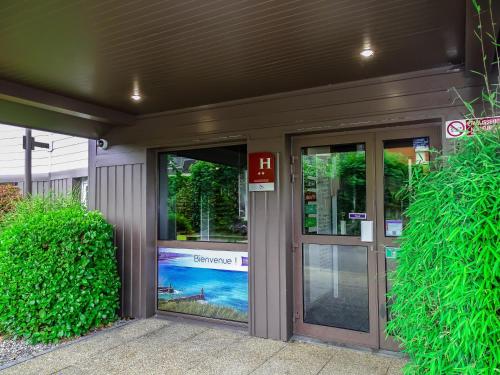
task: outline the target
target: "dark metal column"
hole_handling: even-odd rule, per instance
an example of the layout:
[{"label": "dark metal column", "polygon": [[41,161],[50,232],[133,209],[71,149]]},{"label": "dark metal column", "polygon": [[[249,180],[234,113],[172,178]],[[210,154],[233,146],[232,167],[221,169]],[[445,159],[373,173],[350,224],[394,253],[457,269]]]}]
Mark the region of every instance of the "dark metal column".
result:
[{"label": "dark metal column", "polygon": [[33,143],[32,145],[33,140],[31,134],[31,129],[26,129],[25,138],[25,167],[24,190],[24,196],[32,195],[32,155]]}]

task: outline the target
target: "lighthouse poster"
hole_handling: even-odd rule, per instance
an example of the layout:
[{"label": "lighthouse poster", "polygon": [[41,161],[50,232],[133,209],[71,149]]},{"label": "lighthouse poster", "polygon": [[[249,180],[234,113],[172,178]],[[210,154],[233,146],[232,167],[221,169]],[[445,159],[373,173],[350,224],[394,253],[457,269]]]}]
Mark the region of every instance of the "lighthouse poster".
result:
[{"label": "lighthouse poster", "polygon": [[248,252],[169,248],[159,247],[158,252],[158,310],[202,316],[212,318],[246,322],[248,318]]}]

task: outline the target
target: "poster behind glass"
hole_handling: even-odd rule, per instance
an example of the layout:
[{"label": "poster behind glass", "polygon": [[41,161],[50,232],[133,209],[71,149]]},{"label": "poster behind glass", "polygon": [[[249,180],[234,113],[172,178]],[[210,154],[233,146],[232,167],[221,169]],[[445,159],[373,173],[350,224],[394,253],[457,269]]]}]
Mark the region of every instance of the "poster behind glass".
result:
[{"label": "poster behind glass", "polygon": [[248,322],[248,252],[168,248],[158,248],[158,310],[167,311],[227,320]]}]

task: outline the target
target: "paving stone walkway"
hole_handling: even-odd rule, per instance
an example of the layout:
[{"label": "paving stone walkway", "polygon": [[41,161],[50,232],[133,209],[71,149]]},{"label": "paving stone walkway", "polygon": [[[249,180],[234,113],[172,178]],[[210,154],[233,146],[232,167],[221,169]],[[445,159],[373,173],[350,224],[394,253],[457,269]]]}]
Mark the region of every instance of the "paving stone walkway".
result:
[{"label": "paving stone walkway", "polygon": [[283,342],[251,337],[243,330],[191,323],[184,320],[167,320],[151,318],[132,322],[123,326],[101,332],[88,338],[70,344],[3,370],[0,375],[17,374],[139,374],[143,375],[156,374],[235,374],[295,374],[306,375],[310,374],[369,375],[373,374],[384,375],[400,374],[400,369],[405,362],[401,359],[336,347],[302,342]]}]

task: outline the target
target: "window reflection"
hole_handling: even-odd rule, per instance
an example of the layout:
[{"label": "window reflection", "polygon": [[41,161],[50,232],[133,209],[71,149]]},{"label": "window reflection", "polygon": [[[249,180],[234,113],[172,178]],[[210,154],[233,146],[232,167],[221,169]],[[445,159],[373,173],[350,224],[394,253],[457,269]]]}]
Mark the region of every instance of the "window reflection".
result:
[{"label": "window reflection", "polygon": [[302,149],[303,205],[303,234],[338,235],[355,236],[360,235],[360,222],[366,214],[366,158],[365,147],[364,143],[329,146],[310,147]]},{"label": "window reflection", "polygon": [[233,242],[247,242],[247,189],[246,146],[229,146],[224,147],[182,151],[160,154],[160,239],[171,240]]},{"label": "window reflection", "polygon": [[405,220],[404,213],[408,206],[408,197],[405,193],[410,185],[412,176],[415,172],[416,168],[427,170],[429,162],[429,138],[426,137],[384,141],[384,229],[386,237],[396,237],[401,235]]},{"label": "window reflection", "polygon": [[[397,237],[401,235],[406,221],[404,214],[409,204],[409,198],[407,193],[411,185],[412,176],[421,171],[426,172],[429,167],[430,154],[428,137],[414,138],[384,141],[384,233],[386,237]],[[386,272],[389,273],[395,271],[397,264],[397,259],[386,258]],[[392,299],[387,299],[386,304],[387,321],[391,320],[391,311]],[[392,283],[390,279],[386,277],[386,291],[392,290]]]},{"label": "window reflection", "polygon": [[360,331],[369,332],[368,270],[367,248],[363,246],[333,245],[303,244],[303,284],[304,322],[307,323]]}]

